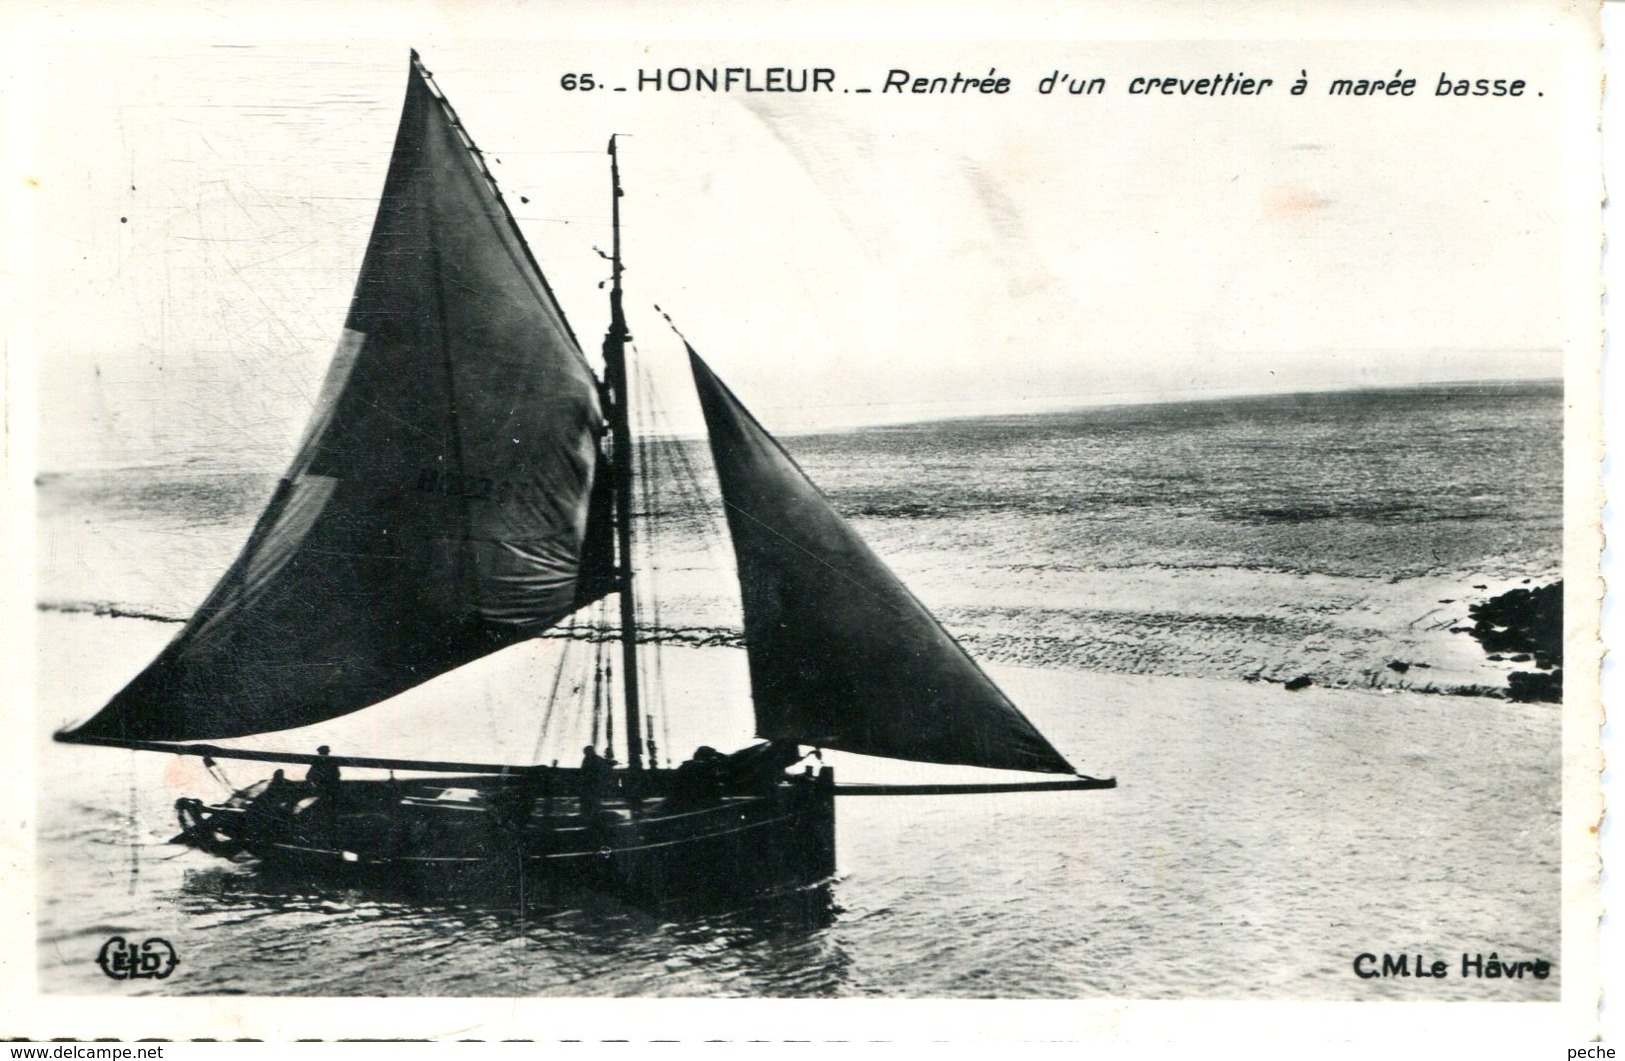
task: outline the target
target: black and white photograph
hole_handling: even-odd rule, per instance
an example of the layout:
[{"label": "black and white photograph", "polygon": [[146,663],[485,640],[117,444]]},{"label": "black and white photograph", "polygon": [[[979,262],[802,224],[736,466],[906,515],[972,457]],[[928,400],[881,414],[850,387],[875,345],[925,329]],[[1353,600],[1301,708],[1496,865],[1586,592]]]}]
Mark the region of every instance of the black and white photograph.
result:
[{"label": "black and white photograph", "polygon": [[[1379,18],[1323,4],[1224,15],[1192,5],[979,8],[661,11],[636,5],[244,6],[239,15],[42,9],[13,53],[11,255],[27,279],[8,343],[8,462],[18,569],[11,789],[28,837],[7,891],[8,995],[38,1002],[28,1035],[580,1038],[532,1006],[581,1000],[909,1000],[1042,1001],[1046,1039],[1149,1033],[1143,1003],[1312,1003],[1346,1037],[1421,1015],[1464,1036],[1594,1034],[1598,974],[1601,67],[1596,10],[1543,0],[1487,12],[1436,2]],[[278,1001],[348,1000],[300,1019]],[[460,1005],[519,999],[495,1017]]]}]

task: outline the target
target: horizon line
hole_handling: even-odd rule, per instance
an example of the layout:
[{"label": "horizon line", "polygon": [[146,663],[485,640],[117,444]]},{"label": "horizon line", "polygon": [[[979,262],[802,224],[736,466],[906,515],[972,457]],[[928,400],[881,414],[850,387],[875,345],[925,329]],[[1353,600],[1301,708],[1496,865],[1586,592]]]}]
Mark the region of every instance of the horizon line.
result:
[{"label": "horizon line", "polygon": [[[762,411],[796,409],[802,424],[792,422],[773,428],[773,434],[787,437],[838,434],[916,424],[1119,408],[1343,393],[1422,390],[1432,388],[1495,387],[1543,385],[1565,386],[1563,377],[1526,377],[1474,378],[1387,383],[1354,383],[1325,386],[1292,386],[1277,390],[1249,388],[1200,388],[1166,391],[1121,391],[1090,395],[992,399],[979,403],[985,406],[1004,406],[921,416],[925,407],[969,404],[966,400],[948,399],[799,406],[761,405]],[[217,454],[209,453],[101,461],[67,465],[36,466],[35,477],[98,470],[175,467],[191,464],[214,464],[214,470],[256,471],[271,474],[286,465],[284,460],[274,468],[245,464],[242,450]],[[900,415],[821,426],[804,423],[807,412],[814,410],[876,410],[893,407]],[[704,439],[705,433],[702,424],[693,430],[642,433],[640,439],[667,440]]]}]

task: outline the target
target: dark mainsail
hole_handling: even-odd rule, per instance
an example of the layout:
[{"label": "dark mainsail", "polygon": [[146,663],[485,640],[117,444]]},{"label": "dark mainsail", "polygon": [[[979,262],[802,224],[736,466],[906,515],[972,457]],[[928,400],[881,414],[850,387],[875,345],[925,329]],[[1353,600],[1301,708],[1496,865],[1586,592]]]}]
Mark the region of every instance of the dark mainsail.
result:
[{"label": "dark mainsail", "polygon": [[379,210],[337,354],[300,450],[236,562],[174,641],[101,712],[61,738],[97,742],[191,740],[241,736],[304,725],[361,709],[538,632],[615,587],[600,444],[603,423],[598,387],[579,346],[482,162],[414,55],[405,104]]},{"label": "dark mainsail", "polygon": [[767,431],[690,348],[690,359],[708,430],[738,564],[758,736],[865,754],[914,761],[1069,774],[1073,769],[860,538]]}]

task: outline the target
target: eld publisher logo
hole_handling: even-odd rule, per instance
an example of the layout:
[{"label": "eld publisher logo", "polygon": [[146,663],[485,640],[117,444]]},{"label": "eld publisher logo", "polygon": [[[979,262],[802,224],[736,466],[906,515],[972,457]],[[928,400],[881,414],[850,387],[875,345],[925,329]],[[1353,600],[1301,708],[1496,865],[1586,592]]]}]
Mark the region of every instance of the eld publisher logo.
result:
[{"label": "eld publisher logo", "polygon": [[170,976],[180,961],[173,945],[161,938],[151,938],[138,945],[127,942],[122,936],[113,936],[102,945],[95,961],[107,977],[117,980],[152,979],[162,980]]}]

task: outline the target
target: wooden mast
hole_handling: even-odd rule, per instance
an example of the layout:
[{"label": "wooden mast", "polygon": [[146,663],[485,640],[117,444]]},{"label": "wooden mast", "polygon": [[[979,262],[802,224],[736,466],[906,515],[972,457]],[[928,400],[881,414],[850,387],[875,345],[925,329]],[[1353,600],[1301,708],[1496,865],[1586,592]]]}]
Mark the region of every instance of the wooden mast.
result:
[{"label": "wooden mast", "polygon": [[610,322],[603,343],[603,352],[613,455],[610,471],[613,485],[618,562],[616,575],[619,594],[627,769],[637,771],[642,769],[643,742],[641,737],[635,601],[633,589],[632,536],[633,454],[628,405],[629,401],[625,349],[630,336],[623,309],[619,200],[623,194],[619,183],[616,139],[612,135],[608,145],[612,182],[612,279],[610,293]]}]

